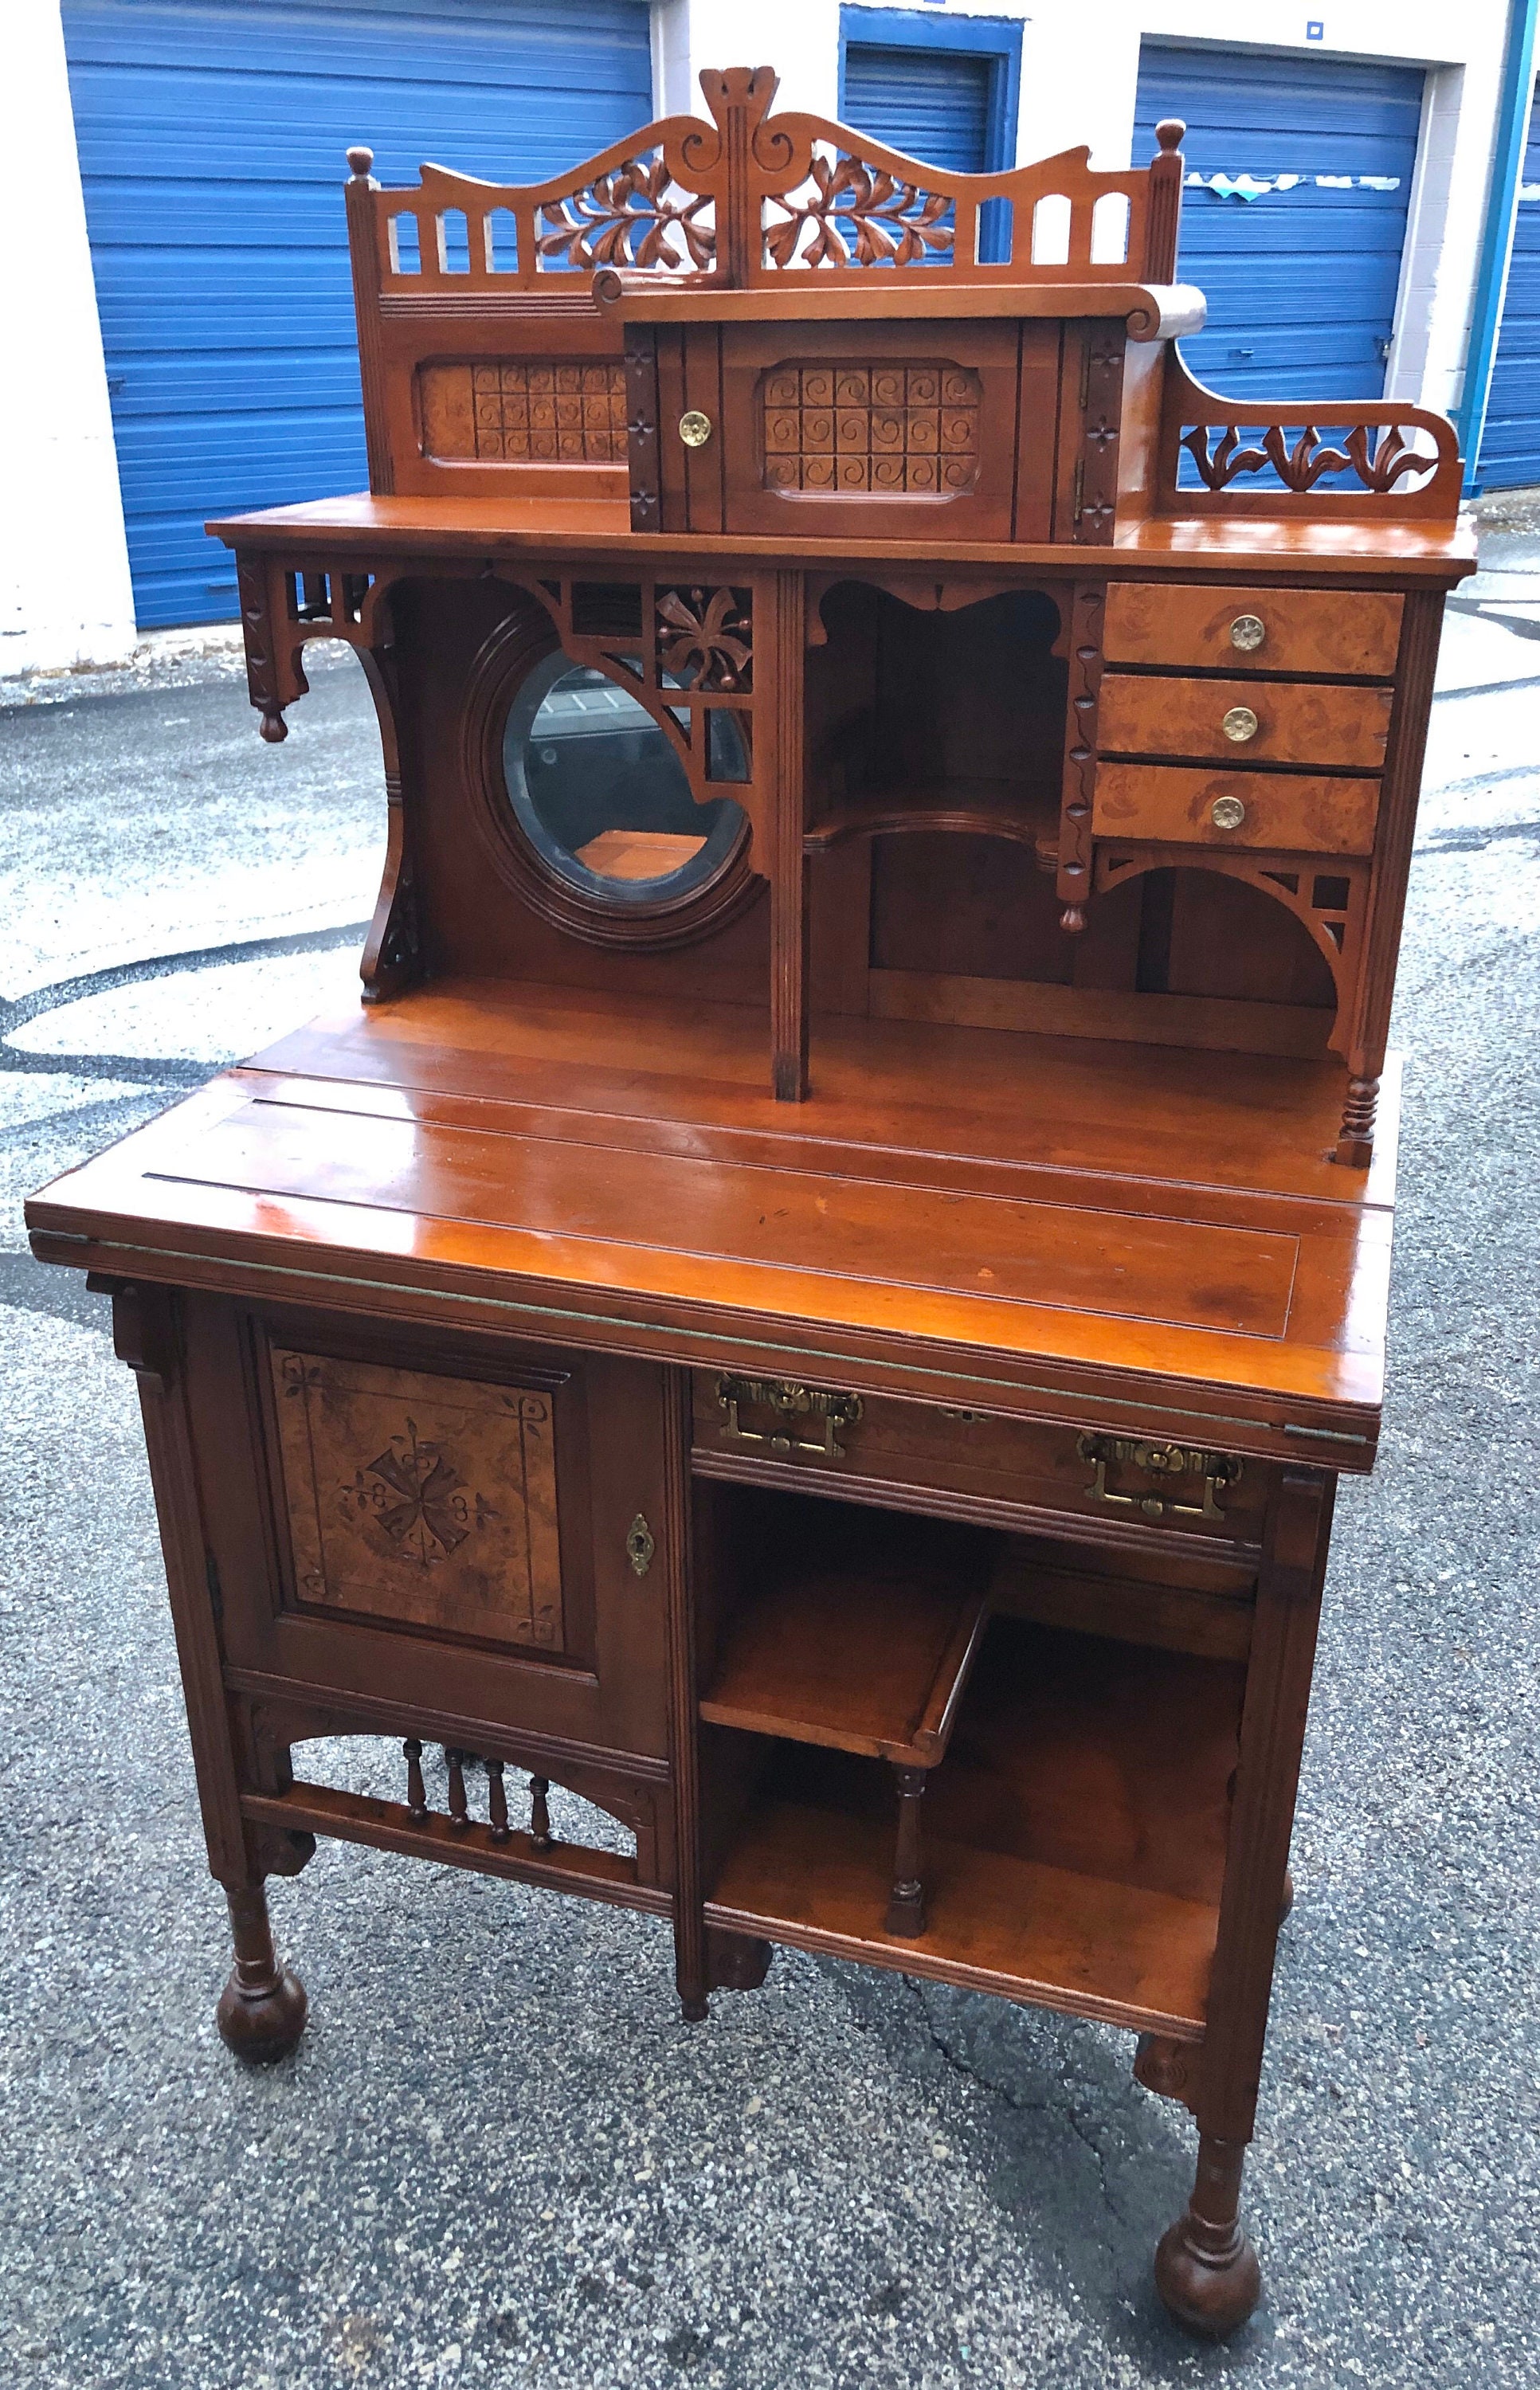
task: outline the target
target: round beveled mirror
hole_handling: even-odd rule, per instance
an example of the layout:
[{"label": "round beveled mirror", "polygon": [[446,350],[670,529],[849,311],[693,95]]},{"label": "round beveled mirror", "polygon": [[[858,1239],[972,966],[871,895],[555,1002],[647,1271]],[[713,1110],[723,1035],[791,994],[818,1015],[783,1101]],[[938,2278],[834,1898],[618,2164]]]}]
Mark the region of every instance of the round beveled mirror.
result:
[{"label": "round beveled mirror", "polygon": [[[574,663],[559,651],[538,663],[524,678],[508,712],[501,751],[508,801],[526,837],[550,870],[590,899],[616,907],[647,907],[671,903],[707,884],[731,857],[745,825],[743,810],[729,795],[696,804],[684,765],[663,729],[641,702],[599,669]],[[747,780],[748,765],[741,735],[730,711],[714,709],[709,717],[710,777],[716,781]]]}]

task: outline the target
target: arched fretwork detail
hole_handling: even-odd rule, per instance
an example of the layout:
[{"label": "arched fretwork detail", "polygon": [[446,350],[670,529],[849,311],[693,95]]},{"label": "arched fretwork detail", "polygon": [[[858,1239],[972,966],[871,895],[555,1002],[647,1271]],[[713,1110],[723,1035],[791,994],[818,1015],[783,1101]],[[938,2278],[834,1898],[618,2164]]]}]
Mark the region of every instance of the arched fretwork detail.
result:
[{"label": "arched fretwork detail", "polygon": [[1328,1048],[1346,1057],[1354,993],[1360,966],[1368,888],[1368,865],[1357,858],[1222,854],[1184,846],[1126,845],[1107,841],[1097,847],[1095,886],[1099,893],[1117,887],[1145,872],[1159,869],[1201,869],[1240,880],[1285,906],[1304,927],[1330,970],[1338,1002]]}]

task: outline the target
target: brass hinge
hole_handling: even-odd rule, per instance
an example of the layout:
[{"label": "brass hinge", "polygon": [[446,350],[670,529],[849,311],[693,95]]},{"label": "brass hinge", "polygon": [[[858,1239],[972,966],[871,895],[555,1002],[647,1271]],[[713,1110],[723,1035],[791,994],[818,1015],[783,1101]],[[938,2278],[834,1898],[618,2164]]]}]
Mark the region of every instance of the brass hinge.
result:
[{"label": "brass hinge", "polygon": [[[761,1380],[724,1374],[717,1381],[717,1400],[726,1418],[720,1433],[725,1440],[765,1446],[774,1452],[809,1452],[826,1459],[847,1457],[835,1433],[838,1427],[856,1424],[864,1414],[861,1396],[853,1394],[817,1389],[795,1381]],[[758,1432],[740,1425],[739,1406],[768,1409],[786,1426]],[[789,1433],[790,1423],[803,1419],[823,1420],[822,1437],[805,1438]]]},{"label": "brass hinge", "polygon": [[[1245,1465],[1240,1458],[1193,1447],[1084,1433],[1076,1441],[1079,1458],[1094,1465],[1093,1481],[1084,1491],[1089,1499],[1115,1509],[1134,1510],[1152,1519],[1172,1516],[1222,1520],[1226,1514],[1217,1497],[1222,1488],[1238,1482]],[[1105,1479],[1110,1464],[1126,1464],[1158,1480],[1200,1476],[1203,1491],[1200,1502],[1181,1502],[1162,1494],[1110,1491]]]},{"label": "brass hinge", "polygon": [[1083,457],[1075,463],[1072,488],[1072,522],[1077,525],[1082,518],[1084,507],[1084,461]]}]

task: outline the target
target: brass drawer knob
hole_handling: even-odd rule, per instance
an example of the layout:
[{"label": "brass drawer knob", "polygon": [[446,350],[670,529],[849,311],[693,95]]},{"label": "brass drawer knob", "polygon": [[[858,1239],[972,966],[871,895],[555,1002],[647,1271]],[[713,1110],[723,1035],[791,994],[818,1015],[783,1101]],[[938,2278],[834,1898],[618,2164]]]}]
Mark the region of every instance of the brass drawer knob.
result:
[{"label": "brass drawer knob", "polygon": [[1230,626],[1229,636],[1232,648],[1246,653],[1253,652],[1263,645],[1266,635],[1264,622],[1253,613],[1242,613],[1234,619]]},{"label": "brass drawer knob", "polygon": [[1233,743],[1246,743],[1255,737],[1260,726],[1258,715],[1248,706],[1240,705],[1229,709],[1222,718],[1221,727],[1226,739]]},{"label": "brass drawer knob", "polygon": [[1243,801],[1233,795],[1224,795],[1215,799],[1211,808],[1211,820],[1216,829],[1226,831],[1238,829],[1246,819],[1246,808]]},{"label": "brass drawer knob", "polygon": [[713,428],[710,417],[698,410],[688,410],[680,418],[678,425],[679,436],[684,444],[692,449],[698,449],[705,445],[712,436]]}]

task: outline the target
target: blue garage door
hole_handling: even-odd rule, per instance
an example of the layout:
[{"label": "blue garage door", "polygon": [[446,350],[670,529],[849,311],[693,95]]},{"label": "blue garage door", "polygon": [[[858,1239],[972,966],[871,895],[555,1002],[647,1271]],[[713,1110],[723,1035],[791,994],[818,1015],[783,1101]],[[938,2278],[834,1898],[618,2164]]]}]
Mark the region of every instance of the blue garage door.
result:
[{"label": "blue garage door", "polygon": [[385,183],[410,181],[424,158],[495,180],[539,181],[648,121],[652,111],[648,6],[636,0],[64,0],[66,45],[140,626],[229,620],[237,612],[231,559],[201,532],[205,517],[357,489],[366,482],[342,191],[347,145],[367,142]]},{"label": "blue garage door", "polygon": [[1510,265],[1481,450],[1480,483],[1483,489],[1540,485],[1540,96],[1538,92],[1532,111],[1516,217]]},{"label": "blue garage door", "polygon": [[991,68],[988,58],[931,49],[885,46],[851,42],[845,50],[842,111],[845,122],[906,155],[956,172],[981,173],[989,167]]},{"label": "blue garage door", "polygon": [[1156,122],[1176,116],[1187,123],[1179,273],[1208,294],[1208,328],[1182,346],[1195,377],[1222,392],[1280,399],[1380,398],[1394,317],[1421,110],[1422,71],[1364,61],[1195,50],[1146,42],[1142,46],[1134,157],[1140,163],[1154,154]]}]

